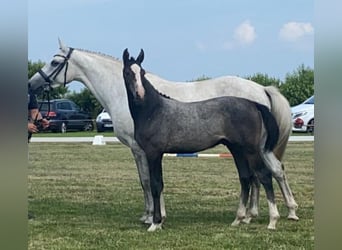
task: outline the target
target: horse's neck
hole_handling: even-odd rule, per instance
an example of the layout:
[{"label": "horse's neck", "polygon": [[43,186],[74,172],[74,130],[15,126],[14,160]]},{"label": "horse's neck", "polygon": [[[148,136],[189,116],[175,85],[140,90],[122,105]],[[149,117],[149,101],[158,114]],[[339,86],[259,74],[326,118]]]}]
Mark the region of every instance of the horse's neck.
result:
[{"label": "horse's neck", "polygon": [[137,95],[133,95],[132,93],[129,93],[128,96],[130,108],[132,115],[136,120],[140,117],[144,117],[143,118],[147,117],[153,113],[157,109],[161,106],[164,101],[165,97],[160,94],[152,85],[146,78],[142,77],[142,81],[144,90],[145,93],[143,98]]},{"label": "horse's neck", "polygon": [[79,69],[75,76],[75,80],[82,82],[94,95],[99,102],[100,102],[102,106],[109,110],[113,107],[124,106],[127,102],[123,80],[122,75],[122,65],[119,61],[109,57],[96,54],[92,54],[91,52],[77,51],[77,53],[75,56],[75,63]]},{"label": "horse's neck", "polygon": [[163,101],[167,98],[163,96],[162,95],[144,76],[142,79],[143,85],[145,89],[146,100],[149,104],[150,105],[154,105],[156,106],[161,104],[159,103],[165,102]]}]

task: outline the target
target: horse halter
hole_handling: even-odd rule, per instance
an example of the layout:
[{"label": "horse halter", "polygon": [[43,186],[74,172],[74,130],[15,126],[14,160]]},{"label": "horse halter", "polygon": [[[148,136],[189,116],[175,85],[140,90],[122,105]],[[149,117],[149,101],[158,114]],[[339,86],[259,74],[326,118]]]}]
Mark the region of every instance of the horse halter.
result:
[{"label": "horse halter", "polygon": [[[44,90],[43,101],[46,93],[47,94],[48,106],[47,119],[49,118],[50,108],[50,95],[51,85],[57,76],[65,66],[64,79],[64,88],[66,84],[66,78],[68,67],[68,61],[74,49],[70,48],[67,55],[66,56],[57,54],[55,56],[61,57],[65,60],[60,64],[52,71],[50,75],[48,75],[41,69],[38,70],[38,73],[42,76],[46,83],[48,83],[48,86],[44,86]],[[37,114],[34,120],[35,125],[38,122],[37,117],[38,119],[38,114]],[[42,110],[41,109],[43,102],[42,102],[38,110]]]},{"label": "horse halter", "polygon": [[64,58],[64,61],[60,64],[48,75],[40,69],[39,68],[38,72],[49,85],[50,86],[61,71],[64,67],[65,65],[64,80],[64,88],[66,84],[66,78],[68,67],[68,60],[70,59],[71,53],[72,53],[74,49],[72,48],[70,48],[67,55],[66,56],[57,54],[55,56],[61,57]]}]

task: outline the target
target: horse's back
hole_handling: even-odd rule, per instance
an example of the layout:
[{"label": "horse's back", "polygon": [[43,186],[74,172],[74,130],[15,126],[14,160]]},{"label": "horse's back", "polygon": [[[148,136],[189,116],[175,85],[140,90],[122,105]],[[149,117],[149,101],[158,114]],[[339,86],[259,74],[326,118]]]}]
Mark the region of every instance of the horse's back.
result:
[{"label": "horse's back", "polygon": [[262,104],[270,108],[270,103],[263,86],[259,84],[249,80],[234,76],[224,76],[201,81],[187,82],[176,82],[168,81],[152,74],[147,73],[146,77],[157,90],[175,99],[186,102],[200,101],[223,96],[234,96],[248,99]]}]

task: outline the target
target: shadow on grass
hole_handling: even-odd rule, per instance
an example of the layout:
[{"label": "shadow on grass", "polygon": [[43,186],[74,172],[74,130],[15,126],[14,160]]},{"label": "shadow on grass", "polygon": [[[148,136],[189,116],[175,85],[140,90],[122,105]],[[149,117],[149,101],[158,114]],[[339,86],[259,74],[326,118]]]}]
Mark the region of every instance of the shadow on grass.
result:
[{"label": "shadow on grass", "polygon": [[[41,222],[41,223],[65,225],[67,227],[71,227],[76,225],[86,227],[115,227],[120,230],[145,229],[149,226],[138,221],[141,214],[141,203],[134,201],[130,203],[105,203],[101,202],[85,203],[46,198],[41,200],[31,200],[29,203],[29,210],[33,213],[35,217],[33,221]],[[167,216],[164,227],[174,229],[186,227],[193,225],[194,228],[198,226],[230,226],[235,218],[236,208],[233,206],[224,206],[216,207],[212,204],[200,203],[195,206],[191,203],[181,203],[167,207]],[[265,212],[257,218],[253,219],[252,224],[267,226],[268,220],[268,216]]]}]

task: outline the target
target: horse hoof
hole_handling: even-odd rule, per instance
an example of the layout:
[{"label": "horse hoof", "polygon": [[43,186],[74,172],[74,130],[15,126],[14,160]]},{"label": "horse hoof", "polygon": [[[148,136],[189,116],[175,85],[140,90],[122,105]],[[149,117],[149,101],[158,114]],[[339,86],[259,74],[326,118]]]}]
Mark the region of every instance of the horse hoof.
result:
[{"label": "horse hoof", "polygon": [[239,219],[235,219],[231,224],[231,226],[238,226],[240,224],[240,220]]},{"label": "horse hoof", "polygon": [[152,223],[150,227],[149,227],[147,231],[150,232],[154,232],[158,230],[161,230],[162,228],[162,223],[156,224]]},{"label": "horse hoof", "polygon": [[143,223],[145,223],[146,218],[147,220],[147,215],[143,215],[139,220],[140,221]]},{"label": "horse hoof", "polygon": [[297,221],[299,220],[299,217],[295,215],[288,215],[288,217],[286,217],[290,220]]},{"label": "horse hoof", "polygon": [[139,219],[142,223],[147,224],[152,224],[153,220],[153,216],[151,215],[152,216],[144,215]]},{"label": "horse hoof", "polygon": [[144,222],[146,224],[153,224],[153,216],[147,216]]},{"label": "horse hoof", "polygon": [[243,219],[242,222],[246,224],[250,224],[250,223],[252,219],[252,217],[247,217]]},{"label": "horse hoof", "polygon": [[275,230],[276,228],[276,221],[272,221],[268,224],[267,229],[271,230]]}]

